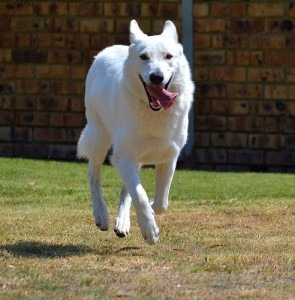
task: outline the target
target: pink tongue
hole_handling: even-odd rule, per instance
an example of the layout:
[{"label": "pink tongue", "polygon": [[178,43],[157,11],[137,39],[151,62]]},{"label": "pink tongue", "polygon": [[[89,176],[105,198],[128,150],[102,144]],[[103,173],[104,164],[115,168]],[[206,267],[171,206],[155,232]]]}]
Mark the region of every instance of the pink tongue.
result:
[{"label": "pink tongue", "polygon": [[146,85],[146,88],[149,94],[153,97],[158,100],[165,110],[169,108],[175,101],[178,94],[179,93],[173,93],[166,90],[162,87],[158,86],[154,86]]}]

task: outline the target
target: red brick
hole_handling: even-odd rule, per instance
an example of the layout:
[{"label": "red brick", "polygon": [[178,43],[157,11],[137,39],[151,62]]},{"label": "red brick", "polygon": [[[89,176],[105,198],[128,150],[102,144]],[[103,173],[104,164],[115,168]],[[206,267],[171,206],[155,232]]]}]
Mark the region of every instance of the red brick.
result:
[{"label": "red brick", "polygon": [[22,65],[18,64],[14,65],[10,64],[7,64],[2,67],[2,69],[0,66],[0,74],[2,78],[11,78],[15,79],[16,78],[23,78],[25,79],[34,78],[35,74],[34,66],[30,65]]},{"label": "red brick", "polygon": [[79,64],[83,63],[84,54],[82,51],[78,50],[53,50],[48,52],[48,63],[53,64]]},{"label": "red brick", "polygon": [[34,12],[38,15],[67,15],[68,11],[67,6],[68,6],[67,2],[40,2],[38,3],[34,3]]},{"label": "red brick", "polygon": [[169,3],[165,2],[166,3],[141,3],[141,16],[144,17],[151,17],[156,18],[154,17],[167,18],[165,17],[173,18],[177,17],[178,13],[177,9],[177,5],[173,3]]},{"label": "red brick", "polygon": [[244,82],[246,79],[246,70],[245,68],[235,67],[214,67],[210,68],[210,75],[209,75],[211,80],[216,81],[236,82]]},{"label": "red brick", "polygon": [[285,51],[270,51],[265,53],[265,63],[270,66],[274,66],[285,67],[295,66],[295,56],[293,52],[294,51],[283,50]]},{"label": "red brick", "polygon": [[276,132],[292,134],[295,133],[295,121],[293,118],[282,116],[279,116],[275,117],[270,117],[265,119],[265,128],[266,132],[273,133],[278,133]]},{"label": "red brick", "polygon": [[70,111],[75,112],[83,112],[83,114],[85,110],[85,106],[83,98],[70,98],[69,101],[69,105]]},{"label": "red brick", "polygon": [[250,68],[248,71],[248,79],[249,81],[260,82],[280,82],[284,81],[285,77],[285,70],[280,68]]},{"label": "red brick", "polygon": [[6,141],[4,142],[11,141],[12,134],[11,129],[11,127],[6,127],[7,126],[3,127],[0,127],[0,140],[1,142]]},{"label": "red brick", "polygon": [[195,55],[195,60],[196,64],[207,64],[211,65],[220,64],[224,64],[225,62],[225,52],[223,51],[197,51]]},{"label": "red brick", "polygon": [[44,144],[39,144],[41,143],[36,144],[36,143],[31,144],[23,143],[15,143],[14,146],[14,155],[19,157],[36,158],[48,158],[48,147],[46,143]]},{"label": "red brick", "polygon": [[11,18],[7,17],[4,17],[2,14],[0,22],[0,31],[7,31],[9,32],[11,28]]},{"label": "red brick", "polygon": [[62,142],[66,141],[66,131],[65,129],[51,128],[34,128],[33,133],[33,140],[37,142],[45,142],[47,143],[52,142],[56,143],[57,142]]},{"label": "red brick", "polygon": [[71,49],[85,49],[89,48],[90,44],[90,38],[89,34],[85,34],[79,33],[79,35],[75,34],[67,34],[66,40],[66,44],[70,46]]},{"label": "red brick", "polygon": [[74,2],[69,3],[69,14],[75,16],[96,16],[96,17],[104,15],[103,14],[103,3],[93,2],[89,2],[83,1],[85,2],[72,3]]},{"label": "red brick", "polygon": [[244,115],[248,114],[249,110],[249,101],[228,101],[228,114],[230,115],[234,115],[238,116],[240,115]]},{"label": "red brick", "polygon": [[41,30],[45,30],[45,24],[43,19],[41,18],[13,18],[11,26],[13,31],[14,30],[20,32],[37,31]]},{"label": "red brick", "polygon": [[264,30],[264,21],[262,20],[258,20],[240,19],[232,19],[228,21],[228,31],[233,33],[246,34],[256,33],[263,32]]},{"label": "red brick", "polygon": [[250,46],[251,48],[258,49],[278,49],[285,48],[286,44],[286,37],[281,35],[255,35],[251,37]]},{"label": "red brick", "polygon": [[225,30],[226,24],[224,19],[222,18],[220,19],[198,19],[194,20],[194,32],[210,33],[215,32],[224,32]]},{"label": "red brick", "polygon": [[10,62],[11,60],[11,49],[0,49],[0,63],[6,62]]},{"label": "red brick", "polygon": [[203,83],[198,85],[196,92],[196,97],[199,98],[225,98],[226,96],[226,86],[222,83],[215,83],[217,84],[211,83]]},{"label": "red brick", "polygon": [[13,125],[14,123],[15,117],[15,113],[12,111],[0,111],[0,125]]},{"label": "red brick", "polygon": [[246,134],[236,133],[212,133],[211,138],[211,145],[215,147],[221,147],[240,148],[245,148],[247,145],[247,136]]},{"label": "red brick", "polygon": [[14,127],[12,134],[12,138],[14,142],[31,142],[32,140],[32,129],[27,127],[16,127],[15,129]]},{"label": "red brick", "polygon": [[7,96],[2,98],[3,102],[2,105],[3,109],[12,110],[30,110],[35,109],[36,102],[36,98],[35,97],[30,95],[31,96]]},{"label": "red brick", "polygon": [[262,117],[258,117],[240,116],[236,116],[234,117],[229,117],[228,120],[228,130],[234,132],[262,132],[264,129],[264,121]]},{"label": "red brick", "polygon": [[289,89],[289,87],[284,85],[267,85],[265,88],[265,98],[268,99],[288,99]]},{"label": "red brick", "polygon": [[223,48],[230,49],[241,49],[248,48],[249,46],[249,36],[245,35],[230,33],[227,33],[223,34],[218,34],[214,36],[213,35],[212,43],[214,48],[220,48],[225,49]]},{"label": "red brick", "polygon": [[220,116],[198,116],[196,120],[196,129],[197,127],[199,131],[222,131],[226,129],[227,127],[227,121],[226,117]]},{"label": "red brick", "polygon": [[77,95],[84,96],[85,82],[84,80],[82,81],[75,80],[77,81],[69,80],[61,80],[53,83],[53,87],[52,88],[54,93],[62,95]]},{"label": "red brick", "polygon": [[205,80],[209,80],[209,72],[207,67],[203,67],[197,66],[194,68],[194,80],[195,78],[196,82],[200,82]]},{"label": "red brick", "polygon": [[[70,142],[74,142],[75,144],[76,145],[81,134],[81,128],[77,129],[75,128],[71,128],[67,130],[68,138],[67,136],[67,141]],[[85,122],[84,126],[86,124]]]},{"label": "red brick", "polygon": [[281,148],[285,146],[285,140],[283,136],[281,135],[258,134],[251,134],[249,137],[249,144],[250,148],[265,149],[277,149]]},{"label": "red brick", "polygon": [[204,17],[208,16],[209,12],[209,4],[207,3],[194,3],[193,8],[193,16],[196,17]]},{"label": "red brick", "polygon": [[229,98],[239,99],[243,98],[244,99],[249,99],[262,98],[263,96],[263,86],[261,85],[247,84],[232,84],[227,86],[227,94]]},{"label": "red brick", "polygon": [[294,20],[290,19],[275,19],[277,20],[269,19],[271,20],[266,20],[266,28],[267,32],[276,33],[282,33],[284,32],[291,33],[295,31],[295,24]]},{"label": "red brick", "polygon": [[212,15],[216,17],[225,17],[229,16],[234,17],[243,17],[247,15],[247,4],[245,3],[236,3],[220,2],[216,2],[218,3],[213,3],[211,4],[212,8]]},{"label": "red brick", "polygon": [[254,17],[272,17],[283,16],[285,11],[285,3],[249,3],[249,16]]},{"label": "red brick", "polygon": [[266,154],[266,163],[267,165],[286,166],[291,166],[295,165],[295,152],[293,151],[271,151]]},{"label": "red brick", "polygon": [[33,11],[32,3],[31,2],[21,1],[23,2],[17,1],[19,2],[7,1],[9,2],[0,3],[0,7],[1,15],[6,16],[4,15],[8,15],[15,16],[13,15],[19,16],[28,15],[32,15]]},{"label": "red brick", "polygon": [[122,3],[104,3],[104,15],[114,17],[112,16],[129,17],[133,17],[131,16],[137,17],[140,13],[140,3],[124,3],[120,2]]},{"label": "red brick", "polygon": [[[0,85],[0,91],[1,95],[5,95],[15,93],[16,91],[16,86],[15,81],[11,80],[1,80]],[[2,99],[1,102],[0,103],[2,103]],[[0,106],[1,108],[1,104]],[[1,99],[3,98],[0,98]]]},{"label": "red brick", "polygon": [[23,94],[48,94],[50,91],[50,82],[46,80],[38,80],[32,79],[26,80],[22,79],[24,80],[18,80],[17,83],[17,92]]},{"label": "red brick", "polygon": [[207,149],[197,149],[196,153],[196,157],[197,163],[199,163],[203,164],[203,163],[207,164],[226,163],[227,161],[227,153],[225,150],[219,149],[211,149],[205,148]]},{"label": "red brick", "polygon": [[39,65],[37,66],[36,67],[36,76],[41,79],[62,79],[69,78],[70,73],[70,69],[68,65]]},{"label": "red brick", "polygon": [[263,165],[264,163],[264,158],[263,151],[252,150],[248,150],[244,149],[246,150],[229,150],[228,153],[228,159],[229,163],[231,163],[241,165]]},{"label": "red brick", "polygon": [[12,157],[14,153],[13,152],[14,145],[11,143],[0,143],[0,155],[6,157]]},{"label": "red brick", "polygon": [[289,3],[287,9],[287,15],[289,15],[291,17],[295,17],[295,3]]},{"label": "red brick", "polygon": [[66,45],[66,36],[65,34],[55,33],[35,33],[33,34],[32,35],[32,45],[35,47],[65,47]]},{"label": "red brick", "polygon": [[16,122],[15,120],[16,125],[25,126],[48,126],[49,124],[48,119],[48,115],[47,113],[33,112],[18,112],[16,115]]},{"label": "red brick", "polygon": [[[31,33],[27,33],[21,32],[23,33],[16,33],[15,36],[15,46],[21,48],[26,48],[31,47],[32,44]],[[34,50],[37,51],[37,49]]]},{"label": "red brick", "polygon": [[198,147],[208,147],[210,144],[210,133],[206,132],[197,132],[196,135],[196,140]]},{"label": "red brick", "polygon": [[230,65],[246,65],[246,66],[250,65],[251,61],[251,52],[246,50],[241,50],[243,51],[228,51],[227,54],[227,64]]},{"label": "red brick", "polygon": [[16,63],[46,63],[47,61],[47,52],[46,50],[28,49],[22,50],[24,49],[16,49],[12,51],[12,61]]},{"label": "red brick", "polygon": [[0,47],[3,48],[11,48],[15,46],[15,34],[12,32],[9,33],[5,32],[0,32]]},{"label": "red brick", "polygon": [[76,147],[72,145],[50,145],[49,148],[49,155],[48,153],[49,158],[54,159],[59,159],[72,160],[76,158]]},{"label": "red brick", "polygon": [[68,108],[68,100],[67,98],[55,97],[40,97],[37,102],[37,110],[48,111],[66,111]]},{"label": "red brick", "polygon": [[82,128],[85,123],[85,118],[83,114],[72,114],[66,113],[68,114],[62,113],[51,113],[50,115],[49,124],[54,127],[66,127],[64,128],[73,127],[77,127]]},{"label": "red brick", "polygon": [[205,34],[195,34],[194,37],[194,47],[197,49],[209,48],[211,45],[211,35]]},{"label": "red brick", "polygon": [[250,59],[251,65],[255,65],[256,66],[264,64],[264,53],[261,51],[254,51],[250,53],[252,54],[251,55]]},{"label": "red brick", "polygon": [[80,32],[84,33],[88,32],[93,33],[103,33],[101,32],[109,33],[114,31],[114,21],[111,19],[94,19],[90,18],[92,19],[81,19],[80,24]]},{"label": "red brick", "polygon": [[84,65],[72,65],[71,67],[70,74],[71,79],[82,79],[84,81],[86,78],[88,71],[88,67]]},{"label": "red brick", "polygon": [[215,115],[227,115],[228,113],[229,106],[229,102],[226,100],[213,100],[212,103],[211,112]]},{"label": "red brick", "polygon": [[47,30],[47,31],[54,32],[62,32],[60,33],[69,32],[75,32],[79,31],[79,20],[71,18],[51,18],[45,20],[45,26]]},{"label": "red brick", "polygon": [[254,115],[269,116],[284,115],[286,112],[287,107],[285,103],[282,101],[258,101],[256,102],[254,101],[249,104],[249,109],[250,113]]},{"label": "red brick", "polygon": [[203,98],[199,99],[198,99],[195,106],[195,110],[198,115],[205,115],[210,113],[211,111],[211,101],[207,99],[201,99]]}]

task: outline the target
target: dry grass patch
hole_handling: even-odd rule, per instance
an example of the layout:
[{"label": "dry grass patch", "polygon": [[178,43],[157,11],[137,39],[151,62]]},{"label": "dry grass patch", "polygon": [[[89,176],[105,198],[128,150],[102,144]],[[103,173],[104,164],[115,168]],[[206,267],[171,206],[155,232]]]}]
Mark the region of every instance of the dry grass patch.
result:
[{"label": "dry grass patch", "polygon": [[[0,165],[3,171],[0,180],[0,186],[3,192],[0,196],[1,216],[0,239],[0,299],[218,299],[294,299],[295,289],[295,216],[294,199],[295,195],[294,175],[209,173],[177,171],[171,195],[173,200],[167,213],[156,218],[161,229],[160,242],[155,246],[149,246],[143,242],[133,212],[131,234],[125,239],[118,239],[113,232],[99,232],[93,223],[86,176],[86,166],[82,164],[72,164],[0,159]],[[109,200],[111,223],[115,218],[120,185],[114,171],[109,167],[105,167],[105,193]],[[143,178],[148,190],[152,191],[151,170],[143,170]],[[258,189],[262,182],[269,182],[269,189]],[[279,194],[283,182],[286,182],[284,192]],[[246,186],[252,186],[248,193],[240,191],[247,191]]]}]

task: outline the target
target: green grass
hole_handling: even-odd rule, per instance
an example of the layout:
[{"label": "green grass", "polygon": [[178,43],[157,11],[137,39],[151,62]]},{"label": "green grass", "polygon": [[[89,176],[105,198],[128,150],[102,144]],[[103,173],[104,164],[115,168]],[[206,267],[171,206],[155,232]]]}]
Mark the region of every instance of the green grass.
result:
[{"label": "green grass", "polygon": [[[0,299],[113,299],[117,298],[140,299],[294,299],[295,287],[295,174],[224,173],[189,171],[176,171],[170,195],[170,206],[167,213],[156,218],[161,231],[159,244],[150,247],[142,240],[133,209],[131,234],[125,239],[118,239],[113,232],[99,232],[93,222],[87,178],[87,164],[0,158],[0,208],[1,212],[0,235]],[[112,225],[116,215],[118,200],[122,183],[115,170],[109,166],[103,166],[103,186]],[[152,199],[154,190],[154,169],[142,169],[141,174],[144,186]]]}]

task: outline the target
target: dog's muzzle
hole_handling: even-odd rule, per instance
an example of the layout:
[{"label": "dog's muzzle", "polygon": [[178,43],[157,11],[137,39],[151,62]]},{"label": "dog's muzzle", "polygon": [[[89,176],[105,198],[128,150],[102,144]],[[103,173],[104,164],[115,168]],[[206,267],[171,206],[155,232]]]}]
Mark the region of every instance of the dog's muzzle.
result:
[{"label": "dog's muzzle", "polygon": [[172,79],[173,75],[171,76],[169,80],[165,86],[159,85],[147,85],[139,74],[139,77],[143,85],[145,90],[148,97],[149,103],[150,108],[154,111],[160,111],[162,107],[166,110],[174,103],[177,97],[178,93],[169,92],[167,89]]}]

